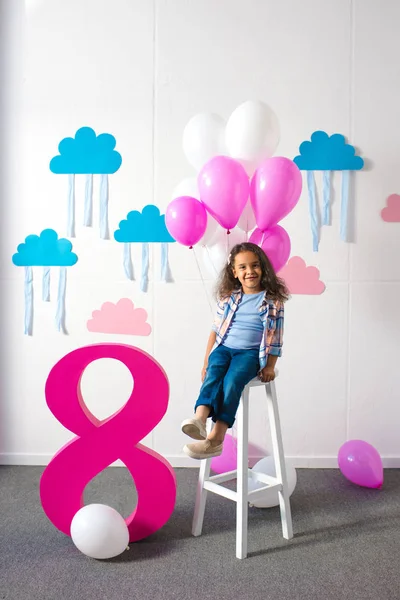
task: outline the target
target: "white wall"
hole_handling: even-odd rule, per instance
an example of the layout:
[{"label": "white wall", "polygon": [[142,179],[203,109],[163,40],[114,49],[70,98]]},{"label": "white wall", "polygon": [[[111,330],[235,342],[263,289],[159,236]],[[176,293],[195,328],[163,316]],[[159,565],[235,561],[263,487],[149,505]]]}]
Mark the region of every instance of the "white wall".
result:
[{"label": "white wall", "polygon": [[[175,243],[171,248],[170,263],[175,282],[167,285],[157,281],[158,256],[153,248],[150,288],[146,295],[124,278],[120,245],[100,240],[98,230],[81,228],[83,206],[80,186],[77,193],[77,237],[73,242],[80,262],[69,271],[67,294],[68,337],[57,333],[54,326],[55,303],[45,304],[40,301],[40,272],[36,274],[35,328],[33,337],[23,336],[23,270],[11,265],[11,256],[24,237],[50,226],[65,235],[66,177],[52,175],[47,166],[61,139],[85,125],[114,134],[124,161],[119,172],[110,177],[110,223],[112,232],[127,212],[153,202],[165,210],[173,188],[183,177],[193,175],[181,149],[181,134],[188,119],[198,112],[211,111],[226,116],[245,99],[261,99],[272,106],[280,119],[282,135],[278,153],[293,158],[300,144],[316,129],[345,134],[367,160],[368,169],[356,175],[354,201],[354,244],[339,241],[339,177],[335,177],[336,199],[333,209],[333,227],[324,229],[319,254],[312,253],[306,190],[294,212],[283,222],[292,239],[292,253],[319,267],[327,290],[322,296],[294,296],[288,305],[284,357],[280,362],[279,395],[286,451],[298,466],[335,466],[338,448],[348,438],[362,438],[377,446],[387,465],[400,466],[400,370],[398,366],[400,330],[400,224],[385,224],[378,215],[389,193],[400,192],[398,116],[400,101],[400,66],[397,37],[400,9],[398,0],[282,0],[154,0],[39,0],[27,2],[26,15],[19,0],[2,0],[2,14],[7,19],[6,60],[0,75],[8,96],[2,105],[3,179],[1,235],[1,419],[0,460],[7,464],[44,464],[71,436],[48,411],[42,391],[51,366],[70,350],[91,343],[110,340],[131,343],[151,353],[167,371],[172,389],[168,413],[146,442],[177,466],[188,464],[181,450],[185,441],[178,424],[191,413],[199,385],[199,375],[211,317],[208,296],[214,284],[199,252],[204,285],[198,272],[193,253]],[[104,301],[116,301],[126,296],[148,311],[154,334],[147,338],[101,335],[87,332],[85,323]],[[89,407],[100,417],[115,411],[125,401],[131,382],[121,365],[108,361],[109,365],[92,364],[84,378],[83,393]],[[251,441],[268,449],[263,434],[267,421],[261,395],[252,400]]]}]

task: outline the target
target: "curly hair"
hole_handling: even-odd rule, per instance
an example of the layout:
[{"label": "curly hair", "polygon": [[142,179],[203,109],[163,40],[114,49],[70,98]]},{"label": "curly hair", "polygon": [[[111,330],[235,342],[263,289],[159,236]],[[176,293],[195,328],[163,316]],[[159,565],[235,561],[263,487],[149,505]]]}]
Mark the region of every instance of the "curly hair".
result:
[{"label": "curly hair", "polygon": [[262,289],[266,291],[268,295],[272,300],[284,302],[289,299],[289,293],[283,280],[277,277],[271,264],[265,252],[258,246],[252,243],[246,242],[235,245],[230,253],[228,261],[221,273],[217,284],[216,291],[217,297],[221,299],[231,295],[235,291],[240,289],[241,285],[238,279],[234,276],[233,272],[235,257],[242,252],[251,252],[255,254],[259,260],[262,272],[260,285]]}]

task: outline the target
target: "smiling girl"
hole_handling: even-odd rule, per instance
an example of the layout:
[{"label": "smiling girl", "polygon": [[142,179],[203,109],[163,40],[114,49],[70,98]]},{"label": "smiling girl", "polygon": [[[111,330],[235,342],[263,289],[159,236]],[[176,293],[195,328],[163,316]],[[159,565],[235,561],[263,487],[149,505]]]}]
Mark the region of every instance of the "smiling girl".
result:
[{"label": "smiling girl", "polygon": [[[218,289],[217,313],[208,341],[202,373],[202,385],[198,399],[195,405],[195,417],[182,422],[182,431],[197,442],[185,445],[184,452],[192,458],[201,459],[219,456],[222,452],[226,432],[233,425],[243,389],[247,383],[257,376],[264,382],[274,381],[275,375],[275,365],[282,352],[282,346],[284,311],[284,303],[288,298],[288,293],[282,280],[277,277],[264,251],[253,243],[243,243],[235,246],[232,250],[227,264],[221,274]],[[216,423],[207,437],[206,421],[209,416]]]}]

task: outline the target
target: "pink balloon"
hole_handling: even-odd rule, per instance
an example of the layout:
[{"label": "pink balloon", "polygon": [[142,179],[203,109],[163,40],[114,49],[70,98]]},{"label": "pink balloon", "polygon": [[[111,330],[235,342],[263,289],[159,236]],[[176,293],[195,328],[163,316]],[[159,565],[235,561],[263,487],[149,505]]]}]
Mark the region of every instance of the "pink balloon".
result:
[{"label": "pink balloon", "polygon": [[215,473],[220,474],[227,472],[232,471],[237,469],[237,443],[229,433],[225,437],[224,441],[222,454],[220,456],[212,458],[211,463],[211,468]]},{"label": "pink balloon", "polygon": [[[222,454],[220,456],[212,458],[211,463],[211,468],[215,473],[220,474],[236,470],[237,468],[237,440],[233,438],[231,434],[228,433],[225,437]],[[250,468],[254,466],[265,454],[264,450],[250,441],[248,444],[248,460]]]},{"label": "pink balloon", "polygon": [[253,243],[259,246],[263,249],[270,261],[275,272],[276,273],[282,269],[286,264],[289,258],[291,250],[291,244],[289,235],[284,228],[279,225],[275,225],[263,232],[260,229],[256,228],[250,237],[249,242]]},{"label": "pink balloon", "polygon": [[340,470],[345,477],[352,482],[360,486],[371,488],[380,488],[383,483],[383,467],[381,458],[378,452],[373,446],[366,442],[361,440],[350,440],[341,446],[338,456],[338,462]]},{"label": "pink balloon", "polygon": [[198,176],[198,186],[201,200],[206,207],[208,211],[217,221],[222,227],[229,230],[235,227],[246,204],[249,194],[249,179],[242,165],[233,159],[225,156],[216,156],[204,165]]},{"label": "pink balloon", "polygon": [[301,172],[293,161],[283,157],[273,157],[263,161],[252,177],[250,188],[250,197],[258,228],[264,231],[282,219],[293,210],[299,200],[302,188],[302,179]]},{"label": "pink balloon", "polygon": [[173,199],[169,204],[166,211],[165,219],[166,227],[173,238],[181,244],[191,247],[199,241],[203,236],[206,230],[207,224],[207,214],[203,204],[193,197],[187,196],[184,196]]}]

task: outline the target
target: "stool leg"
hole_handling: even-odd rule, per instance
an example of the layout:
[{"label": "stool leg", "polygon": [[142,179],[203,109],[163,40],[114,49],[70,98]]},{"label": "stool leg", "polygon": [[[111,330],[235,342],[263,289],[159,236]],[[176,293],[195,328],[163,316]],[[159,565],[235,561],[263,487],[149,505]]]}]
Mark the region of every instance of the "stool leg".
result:
[{"label": "stool leg", "polygon": [[201,536],[207,496],[207,491],[204,487],[204,482],[209,479],[211,463],[211,459],[203,459],[200,466],[198,483],[197,484],[197,488],[195,506],[192,527],[192,532],[193,536]]},{"label": "stool leg", "polygon": [[247,557],[248,519],[248,431],[249,391],[247,386],[242,395],[237,414],[238,432],[237,461],[237,504],[236,527],[236,558],[243,559]]},{"label": "stool leg", "polygon": [[275,383],[271,382],[266,388],[268,410],[271,432],[274,459],[277,479],[282,483],[282,491],[279,491],[279,498],[283,537],[290,540],[293,536],[293,532],[291,512],[284,453],[279,414]]}]

